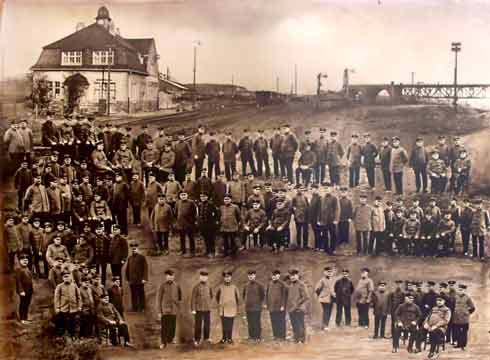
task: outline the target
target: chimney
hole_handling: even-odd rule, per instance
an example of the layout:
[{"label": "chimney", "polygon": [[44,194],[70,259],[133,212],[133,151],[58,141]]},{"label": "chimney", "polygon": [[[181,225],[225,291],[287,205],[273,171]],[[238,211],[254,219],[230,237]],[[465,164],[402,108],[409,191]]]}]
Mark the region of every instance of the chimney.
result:
[{"label": "chimney", "polygon": [[78,22],[76,26],[76,31],[78,31],[84,28],[85,26],[86,25],[82,22]]}]

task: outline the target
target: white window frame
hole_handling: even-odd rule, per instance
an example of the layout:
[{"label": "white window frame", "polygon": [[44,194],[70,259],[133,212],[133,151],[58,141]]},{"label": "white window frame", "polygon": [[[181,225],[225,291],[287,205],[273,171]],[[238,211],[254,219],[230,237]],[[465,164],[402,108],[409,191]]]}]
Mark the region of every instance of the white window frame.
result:
[{"label": "white window frame", "polygon": [[[94,84],[94,95],[98,100],[103,99],[107,99],[107,89],[108,81],[106,78],[102,83],[102,79],[97,79]],[[111,102],[117,101],[116,100],[116,82],[112,80],[110,82],[110,98]],[[101,90],[101,84],[102,86],[102,93]]]},{"label": "white window frame", "polygon": [[92,64],[95,65],[114,65],[114,50],[110,49],[112,50],[96,50],[92,51]]},{"label": "white window frame", "polygon": [[81,66],[82,64],[82,60],[83,52],[81,51],[63,51],[62,54],[61,65],[68,66],[66,65],[73,66]]},{"label": "white window frame", "polygon": [[54,97],[58,97],[61,96],[62,92],[61,82],[59,81],[55,81],[54,84],[53,91]]}]

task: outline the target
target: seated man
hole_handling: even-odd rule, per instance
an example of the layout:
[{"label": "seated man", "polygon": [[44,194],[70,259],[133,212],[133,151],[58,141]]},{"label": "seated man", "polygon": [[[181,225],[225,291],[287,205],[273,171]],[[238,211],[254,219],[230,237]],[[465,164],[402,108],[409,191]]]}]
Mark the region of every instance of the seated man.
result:
[{"label": "seated man", "polygon": [[101,300],[97,308],[97,318],[99,325],[99,330],[108,329],[112,345],[117,346],[119,343],[119,338],[122,337],[124,338],[124,347],[131,347],[129,334],[128,327],[121,315],[116,309],[113,304],[109,303],[109,294],[104,294],[101,298]]},{"label": "seated man", "polygon": [[423,330],[420,330],[424,337],[428,331],[429,335],[430,343],[430,348],[428,358],[430,359],[434,358],[439,351],[439,345],[444,344],[445,339],[445,335],[451,316],[451,311],[445,304],[445,298],[442,296],[437,296],[436,301],[436,306],[432,308],[430,312],[423,325]]}]

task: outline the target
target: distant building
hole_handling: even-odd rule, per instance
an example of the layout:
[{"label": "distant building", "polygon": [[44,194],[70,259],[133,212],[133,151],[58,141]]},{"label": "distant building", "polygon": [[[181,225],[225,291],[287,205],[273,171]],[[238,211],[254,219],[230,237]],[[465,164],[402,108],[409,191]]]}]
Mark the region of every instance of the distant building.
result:
[{"label": "distant building", "polygon": [[[31,68],[35,79],[44,78],[49,82],[51,93],[55,102],[61,102],[66,107],[76,99],[75,109],[81,111],[94,111],[107,112],[107,98],[109,97],[110,113],[126,112],[153,111],[158,109],[159,78],[158,59],[154,38],[131,39],[123,38],[115,26],[105,6],[99,8],[94,24],[84,27],[80,23],[76,26],[77,31],[66,37],[43,47],[41,54],[35,65]],[[83,87],[82,96],[76,96],[79,87]]]},{"label": "distant building", "polygon": [[170,78],[170,76],[164,74],[160,74],[159,79],[159,109],[167,109],[177,107],[178,103],[182,101],[182,97],[190,91],[188,87]]}]

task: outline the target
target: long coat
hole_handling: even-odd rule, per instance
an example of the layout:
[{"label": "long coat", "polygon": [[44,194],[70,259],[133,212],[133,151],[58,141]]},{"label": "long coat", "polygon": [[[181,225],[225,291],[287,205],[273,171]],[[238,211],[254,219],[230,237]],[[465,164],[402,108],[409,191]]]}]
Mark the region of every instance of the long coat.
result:
[{"label": "long coat", "polygon": [[109,246],[110,264],[120,264],[127,259],[128,255],[128,246],[127,239],[121,235],[117,235],[113,237],[112,236]]},{"label": "long coat", "polygon": [[469,323],[470,316],[475,310],[475,306],[471,298],[466,294],[456,294],[455,299],[454,311],[452,319],[453,323],[458,325],[465,324]]},{"label": "long coat", "polygon": [[172,209],[168,203],[162,204],[156,204],[151,213],[150,218],[150,224],[153,232],[166,232],[170,231],[173,220],[173,213]]},{"label": "long coat", "polygon": [[223,284],[218,287],[216,295],[216,299],[218,306],[218,312],[220,316],[227,317],[234,317],[238,314],[240,303],[240,297],[238,289],[234,284]]},{"label": "long coat", "polygon": [[167,314],[177,315],[180,305],[182,301],[182,292],[181,288],[177,283],[173,282],[165,281],[160,286],[157,295],[157,313],[160,314],[169,315]]},{"label": "long coat", "polygon": [[195,229],[197,218],[197,208],[195,204],[192,200],[178,200],[176,204],[176,229],[181,230],[191,231]]}]

